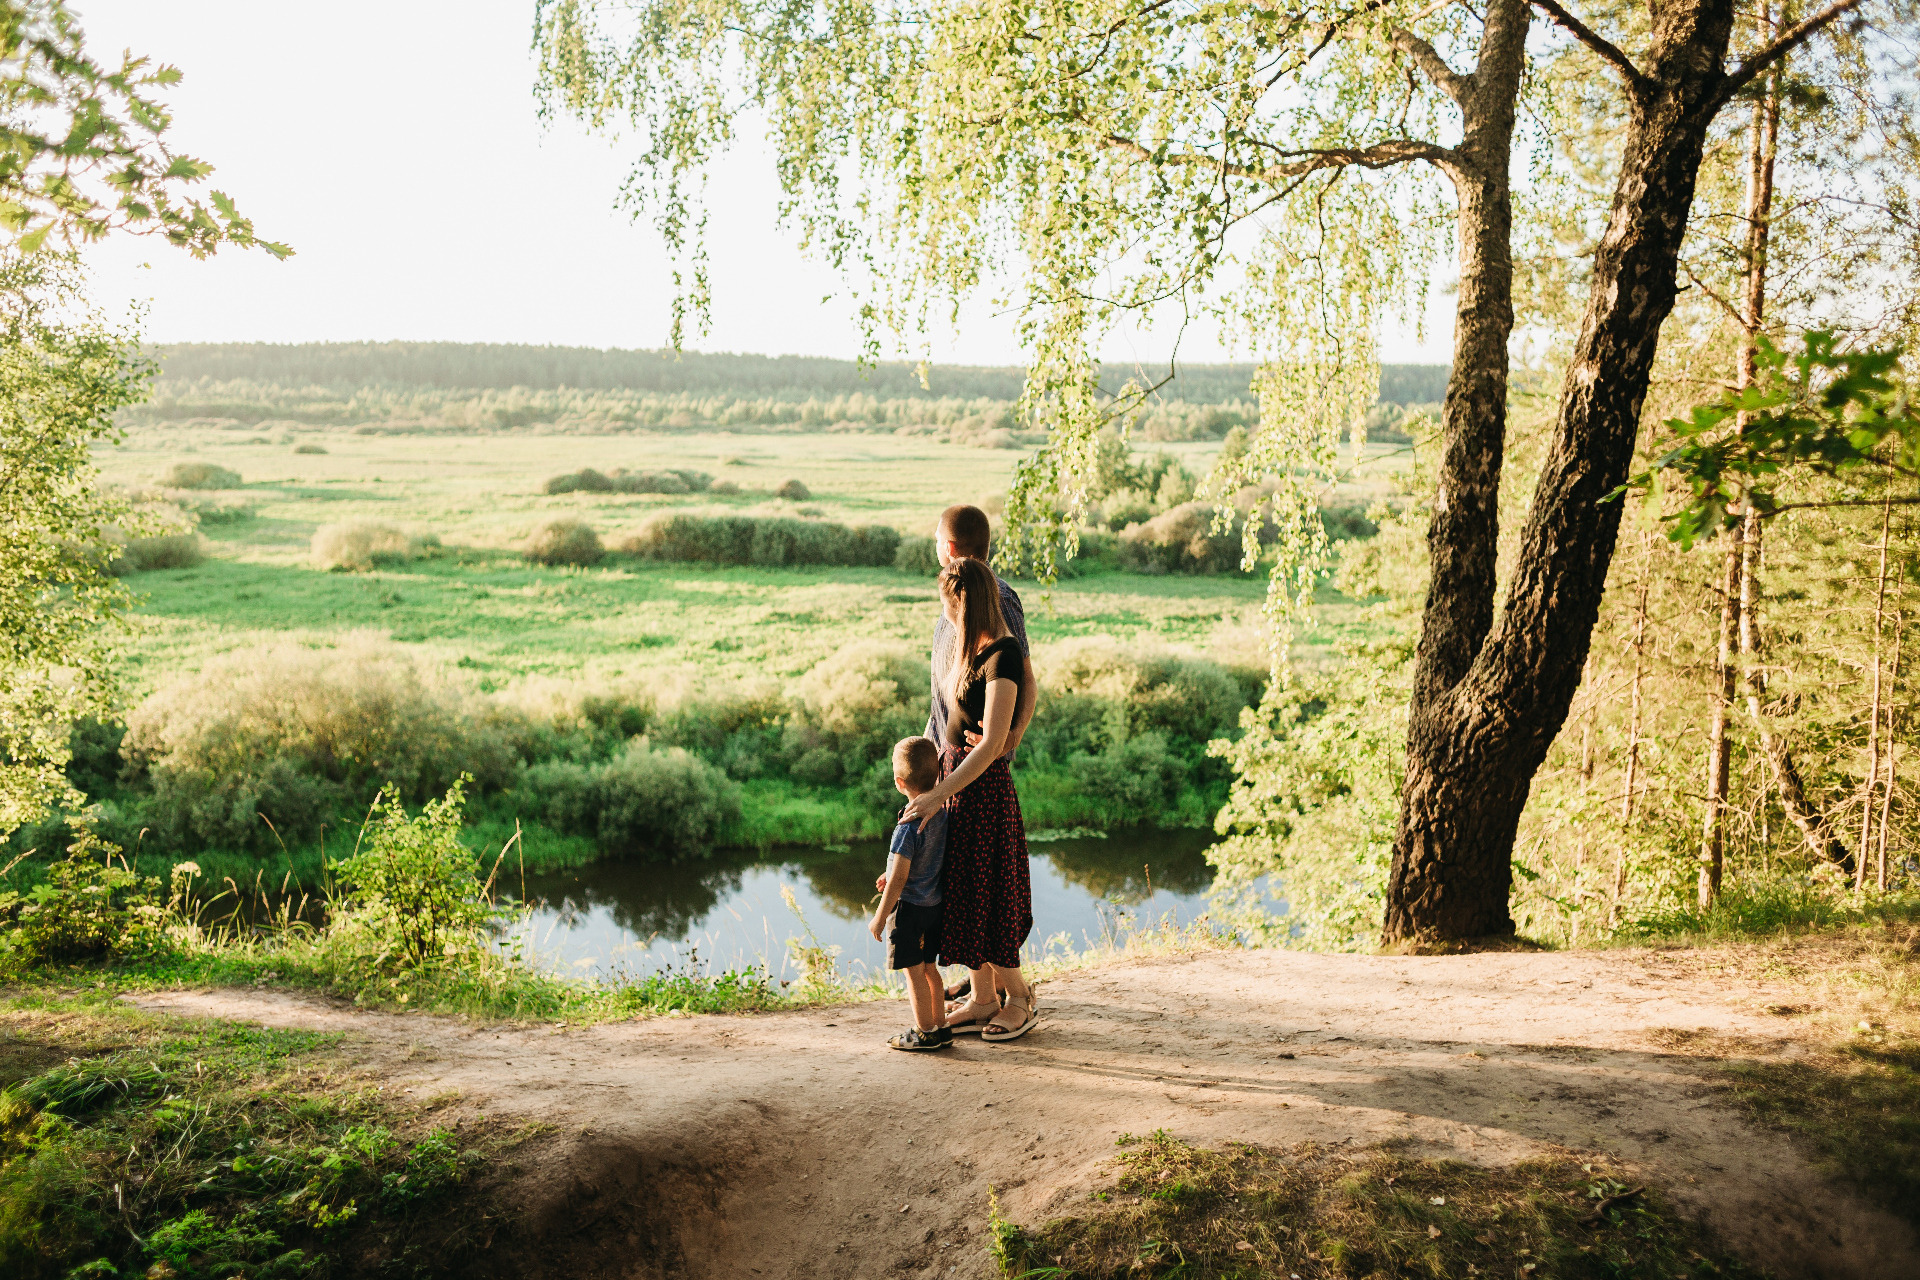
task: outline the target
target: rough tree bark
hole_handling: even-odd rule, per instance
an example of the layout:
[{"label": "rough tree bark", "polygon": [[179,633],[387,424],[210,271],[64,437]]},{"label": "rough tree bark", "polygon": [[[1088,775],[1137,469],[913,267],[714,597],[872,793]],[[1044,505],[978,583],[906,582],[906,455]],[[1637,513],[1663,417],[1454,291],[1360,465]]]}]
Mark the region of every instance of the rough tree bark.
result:
[{"label": "rough tree bark", "polygon": [[[1483,426],[1477,429],[1478,453],[1442,470],[1444,518],[1430,535],[1435,571],[1425,611],[1410,718],[1406,772],[1386,902],[1383,942],[1467,939],[1513,932],[1509,904],[1513,839],[1534,775],[1565,718],[1587,656],[1619,525],[1621,504],[1602,500],[1626,479],[1660,329],[1676,294],[1675,271],[1708,127],[1729,96],[1784,52],[1771,48],[1730,74],[1724,67],[1734,16],[1731,0],[1691,0],[1654,7],[1645,71],[1551,0],[1535,3],[1602,56],[1626,80],[1630,114],[1609,223],[1595,254],[1589,303],[1563,385],[1557,424],[1538,482],[1503,611],[1491,633],[1493,503],[1499,465]],[[1853,6],[1846,0],[1783,38],[1793,43]],[[1456,379],[1467,340],[1456,335]],[[1478,318],[1467,315],[1463,271],[1462,327]],[[1476,428],[1448,419],[1449,433]]]}]

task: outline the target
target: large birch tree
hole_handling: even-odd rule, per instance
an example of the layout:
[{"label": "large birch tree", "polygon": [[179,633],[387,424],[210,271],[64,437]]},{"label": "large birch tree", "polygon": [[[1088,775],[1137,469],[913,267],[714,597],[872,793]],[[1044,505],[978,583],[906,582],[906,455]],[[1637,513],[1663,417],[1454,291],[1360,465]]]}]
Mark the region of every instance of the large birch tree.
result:
[{"label": "large birch tree", "polygon": [[[1614,545],[1620,507],[1600,501],[1626,479],[1660,328],[1674,302],[1676,265],[1705,141],[1716,115],[1785,53],[1861,2],[1843,0],[1730,63],[1731,0],[1697,0],[1620,13],[1598,31],[1552,0],[1493,0],[1482,9],[1394,0],[1291,5],[1280,0],[985,0],[884,4],[863,0],[541,0],[536,25],[545,109],[634,135],[640,155],[625,195],[648,212],[684,267],[675,339],[705,308],[702,182],[748,120],[763,122],[775,151],[785,214],[848,278],[872,332],[910,336],[1001,271],[1032,362],[1022,410],[1050,441],[1023,464],[1009,503],[1011,557],[1071,554],[1099,430],[1154,381],[1101,389],[1098,340],[1126,312],[1220,321],[1261,357],[1262,426],[1232,482],[1265,476],[1281,551],[1268,606],[1281,633],[1312,583],[1323,544],[1314,489],[1358,432],[1377,374],[1373,337],[1384,313],[1415,298],[1449,229],[1459,277],[1454,346],[1429,540],[1432,575],[1423,617],[1384,930],[1389,943],[1508,934],[1511,844],[1533,775],[1565,718],[1583,665]],[[1496,618],[1497,515],[1513,319],[1513,179],[1519,122],[1550,131],[1556,107],[1528,77],[1529,30],[1540,48],[1576,41],[1614,80],[1629,109],[1612,200],[1591,264],[1589,295],[1519,554]]]}]

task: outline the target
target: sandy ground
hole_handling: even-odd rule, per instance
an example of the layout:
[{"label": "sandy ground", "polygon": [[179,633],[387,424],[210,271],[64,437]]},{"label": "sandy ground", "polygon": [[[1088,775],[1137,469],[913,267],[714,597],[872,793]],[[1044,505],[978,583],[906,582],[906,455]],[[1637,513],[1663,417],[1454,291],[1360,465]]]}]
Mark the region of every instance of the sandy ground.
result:
[{"label": "sandy ground", "polygon": [[1755,1038],[1783,1055],[1800,1049],[1759,1006],[1779,995],[1762,986],[1688,977],[1653,953],[1490,954],[1401,958],[1255,951],[1117,965],[1051,980],[1040,989],[1043,1024],[1022,1041],[922,1055],[887,1051],[883,1039],[906,1021],[905,1003],[889,1002],[790,1014],[656,1019],[583,1029],[487,1027],[420,1015],[372,1014],[314,998],[240,990],[168,993],[141,1001],[149,1008],[351,1033],[349,1049],[390,1088],[420,1099],[458,1089],[457,1112],[555,1125],[559,1131],[515,1189],[533,1273],[645,1277],[987,1277],[983,1232],[990,1184],[1010,1219],[1031,1223],[1085,1207],[1085,1191],[1110,1179],[1115,1137],[1163,1127],[1189,1142],[1370,1144],[1393,1137],[1419,1143],[1418,1154],[1503,1164],[1555,1144],[1627,1160],[1714,1227],[1729,1246],[1780,1277],[1920,1277],[1920,1244],[1911,1228],[1823,1181],[1782,1135],[1751,1129],[1717,1101],[1700,1062],[1657,1049],[1659,1029],[1705,1029]]}]

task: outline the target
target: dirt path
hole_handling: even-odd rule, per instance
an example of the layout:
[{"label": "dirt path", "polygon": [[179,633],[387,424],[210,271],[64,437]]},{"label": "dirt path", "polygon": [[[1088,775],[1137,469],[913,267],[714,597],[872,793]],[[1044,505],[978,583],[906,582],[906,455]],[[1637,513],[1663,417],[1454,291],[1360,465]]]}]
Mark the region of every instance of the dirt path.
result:
[{"label": "dirt path", "polygon": [[239,990],[170,993],[142,1001],[147,1007],[295,1027],[349,1030],[365,1065],[419,1098],[458,1089],[466,1113],[554,1124],[562,1132],[523,1182],[528,1228],[569,1275],[777,1278],[988,1275],[981,1242],[990,1184],[1013,1220],[1032,1223],[1083,1206],[1121,1134],[1163,1128],[1195,1144],[1416,1141],[1419,1154],[1505,1164],[1550,1144],[1601,1151],[1638,1165],[1734,1248],[1783,1278],[1920,1276],[1920,1247],[1911,1228],[1827,1185],[1779,1135],[1751,1130],[1718,1104],[1698,1062],[1657,1049],[1659,1029],[1713,1029],[1799,1050],[1760,1008],[1775,992],[1685,977],[1652,953],[1573,953],[1394,958],[1259,951],[1120,965],[1051,980],[1040,991],[1045,1023],[1023,1041],[921,1056],[886,1051],[882,1040],[906,1019],[893,1001],[797,1014],[662,1019],[581,1029],[479,1027],[421,1015],[371,1014],[314,999]]}]

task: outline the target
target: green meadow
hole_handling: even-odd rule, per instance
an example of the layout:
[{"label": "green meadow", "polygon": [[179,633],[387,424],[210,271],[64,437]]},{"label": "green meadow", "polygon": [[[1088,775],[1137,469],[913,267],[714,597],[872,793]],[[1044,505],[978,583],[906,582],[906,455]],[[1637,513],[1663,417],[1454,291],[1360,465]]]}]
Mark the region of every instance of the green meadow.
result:
[{"label": "green meadow", "polygon": [[[525,563],[517,548],[540,522],[564,516],[586,520],[610,546],[663,509],[784,515],[929,533],[940,509],[954,502],[982,502],[1006,491],[1016,454],[882,435],[396,436],[314,433],[326,454],[295,454],[287,441],[238,432],[141,429],[100,460],[108,483],[150,485],[181,460],[214,462],[240,473],[249,518],[200,526],[210,554],[199,566],[133,575],[141,624],[127,646],[135,686],[142,693],[219,653],[288,636],[311,639],[367,628],[469,673],[488,692],[534,677],[681,683],[796,677],[851,642],[871,639],[924,645],[935,618],[932,580],[890,569],[807,567],[780,569],[656,563],[613,556],[590,568],[541,568]],[[1106,574],[1055,584],[1020,583],[1036,645],[1080,636],[1168,646],[1228,663],[1263,664],[1257,613],[1265,584],[1257,577]],[[373,520],[441,538],[441,554],[363,573],[321,572],[310,564],[308,544],[323,524]],[[741,486],[739,494],[541,494],[548,476],[583,469],[691,467]],[[1158,446],[1204,473],[1218,442]],[[769,496],[791,477],[812,493],[804,503]]]},{"label": "green meadow", "polygon": [[[834,845],[883,832],[897,804],[885,761],[893,741],[924,726],[936,586],[923,558],[912,567],[738,566],[661,560],[622,545],[662,512],[887,527],[924,540],[944,506],[971,501],[996,511],[1020,454],[911,433],[833,430],[750,432],[397,431],[226,421],[139,423],[100,457],[103,482],[198,514],[187,554],[125,574],[138,604],[120,653],[128,696],[124,723],[79,726],[70,774],[91,800],[94,828],[154,872],[189,857],[217,876],[318,881],[383,785],[414,806],[472,774],[467,815],[488,850],[512,846],[529,868],[574,865],[609,855],[650,861],[705,857],[715,849]],[[1016,766],[1030,830],[1210,827],[1231,777],[1207,743],[1237,734],[1240,710],[1259,698],[1267,667],[1263,572],[1127,571],[1111,555],[1050,586],[1020,580],[1041,688],[1040,708]],[[1139,476],[1184,475],[1181,485],[1108,497],[1112,511],[1170,511],[1215,462],[1222,441],[1180,441],[1134,448]],[[713,478],[686,493],[546,492],[549,479],[590,469],[609,475],[693,470]],[[406,549],[359,571],[328,570],[313,552],[316,532],[382,527]],[[556,520],[585,522],[608,550],[589,565],[537,565],[524,554],[535,531]],[[1363,624],[1356,607],[1328,590],[1310,649]],[[14,846],[50,853],[70,841],[75,814],[17,832]],[[167,487],[180,465],[214,468],[219,491]],[[1341,495],[1350,507],[1378,483],[1372,479]]]}]

